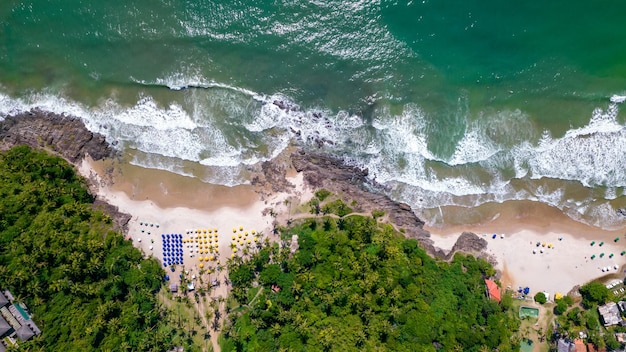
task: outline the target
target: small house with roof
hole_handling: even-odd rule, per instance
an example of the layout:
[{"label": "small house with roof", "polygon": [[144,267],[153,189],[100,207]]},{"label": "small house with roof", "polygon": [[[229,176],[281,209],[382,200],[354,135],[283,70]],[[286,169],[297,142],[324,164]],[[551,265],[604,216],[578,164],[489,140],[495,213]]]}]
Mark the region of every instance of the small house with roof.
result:
[{"label": "small house with roof", "polygon": [[16,338],[22,341],[27,341],[36,335],[40,335],[41,331],[32,319],[26,308],[23,304],[17,302],[13,302],[13,297],[8,290],[4,292],[0,291],[0,336],[3,340],[0,341],[0,352],[4,351],[6,346],[3,345],[4,337]]},{"label": "small house with roof", "polygon": [[605,327],[621,324],[623,322],[618,305],[614,302],[610,302],[597,308]]},{"label": "small house with roof", "polygon": [[501,295],[500,290],[498,286],[494,281],[485,279],[485,282],[486,286],[487,296],[491,299],[496,301],[499,302],[501,301]]}]

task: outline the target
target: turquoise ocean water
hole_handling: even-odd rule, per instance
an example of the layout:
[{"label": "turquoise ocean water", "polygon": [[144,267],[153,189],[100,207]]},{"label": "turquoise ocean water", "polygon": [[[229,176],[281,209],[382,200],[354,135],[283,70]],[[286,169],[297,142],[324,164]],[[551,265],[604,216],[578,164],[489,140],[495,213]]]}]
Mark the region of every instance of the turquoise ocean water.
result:
[{"label": "turquoise ocean water", "polygon": [[[601,226],[623,225],[614,208],[626,206],[626,128],[623,102],[626,98],[626,19],[622,0],[509,2],[488,0],[448,1],[229,1],[139,0],[131,2],[70,0],[6,1],[0,2],[0,116],[36,108],[80,116],[91,130],[105,134],[136,165],[167,170],[224,185],[247,184],[249,166],[278,155],[294,137],[308,148],[328,152],[369,169],[371,177],[386,186],[391,196],[422,210],[426,220],[435,224],[444,220],[446,206],[465,208],[520,199],[537,201],[559,207],[573,218]],[[286,112],[272,102],[281,101],[295,108]]]}]

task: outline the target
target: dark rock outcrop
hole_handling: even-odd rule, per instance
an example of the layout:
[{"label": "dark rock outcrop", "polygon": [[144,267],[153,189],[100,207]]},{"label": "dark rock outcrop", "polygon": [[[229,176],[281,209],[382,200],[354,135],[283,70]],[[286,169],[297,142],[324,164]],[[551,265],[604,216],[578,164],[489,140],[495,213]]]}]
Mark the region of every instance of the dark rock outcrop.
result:
[{"label": "dark rock outcrop", "polygon": [[[6,117],[4,121],[0,121],[0,150],[7,150],[18,145],[26,145],[39,149],[43,149],[57,154],[76,166],[87,154],[96,161],[115,155],[114,151],[102,135],[89,131],[80,119],[63,115],[59,115],[39,110],[32,111]],[[125,232],[131,216],[120,212],[118,208],[100,200],[96,199],[93,205],[94,209],[100,210],[110,216],[117,230]],[[87,182],[95,182],[89,178]]]},{"label": "dark rock outcrop", "polygon": [[116,230],[123,233],[127,233],[128,227],[128,222],[132,219],[131,215],[124,213],[120,212],[118,207],[110,204],[106,202],[99,199],[96,199],[92,205],[92,209],[101,211],[106,214],[110,217],[113,223]]},{"label": "dark rock outcrop", "polygon": [[369,213],[374,210],[384,211],[388,216],[391,223],[404,230],[407,236],[420,239],[425,239],[430,236],[429,232],[423,229],[424,222],[416,216],[409,205],[394,201],[379,191],[381,187],[367,179],[368,170],[348,165],[340,159],[329,155],[308,153],[301,150],[291,155],[291,161],[296,170],[303,173],[305,181],[313,188],[325,188],[332,192],[339,194],[348,199],[355,202],[355,211]]},{"label": "dark rock outcrop", "polygon": [[420,241],[422,246],[430,255],[447,261],[448,260],[452,259],[455,253],[461,253],[470,254],[478,258],[481,258],[495,265],[497,260],[485,252],[488,244],[486,240],[471,232],[463,232],[457,240],[451,250],[445,251],[433,245],[431,241]]},{"label": "dark rock outcrop", "polygon": [[42,148],[56,153],[70,162],[75,164],[88,154],[96,161],[114,155],[114,151],[102,135],[89,131],[80,119],[63,115],[59,115],[39,110],[32,111],[6,117],[4,121],[0,121],[0,149],[6,150],[17,145],[28,145],[34,148]]}]

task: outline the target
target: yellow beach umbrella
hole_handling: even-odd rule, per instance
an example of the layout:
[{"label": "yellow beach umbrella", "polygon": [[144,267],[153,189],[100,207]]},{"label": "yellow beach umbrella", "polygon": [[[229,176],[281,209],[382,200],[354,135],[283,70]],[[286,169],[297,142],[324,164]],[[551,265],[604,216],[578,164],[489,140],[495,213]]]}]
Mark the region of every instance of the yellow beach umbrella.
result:
[{"label": "yellow beach umbrella", "polygon": [[209,258],[210,261],[214,261],[215,259],[215,258],[212,254]]},{"label": "yellow beach umbrella", "polygon": [[234,236],[233,234],[231,237],[232,240],[235,240],[236,238],[235,234]]},{"label": "yellow beach umbrella", "polygon": [[257,242],[258,241],[257,237],[255,237],[253,238],[254,242]]},{"label": "yellow beach umbrella", "polygon": [[231,258],[234,258],[235,256],[234,252],[232,255],[231,253]]},{"label": "yellow beach umbrella", "polygon": [[233,248],[233,253],[236,253],[237,252],[237,248]]},{"label": "yellow beach umbrella", "polygon": [[250,238],[249,240],[248,238],[247,243],[250,244],[251,242]]},{"label": "yellow beach umbrella", "polygon": [[238,235],[238,238],[241,238],[242,236],[242,235],[240,232]]},{"label": "yellow beach umbrella", "polygon": [[244,236],[248,236],[248,232],[246,232],[248,231],[244,232]]},{"label": "yellow beach umbrella", "polygon": [[257,232],[255,230],[251,230],[251,234],[253,235]]},{"label": "yellow beach umbrella", "polygon": [[214,228],[214,233],[217,233],[218,231],[218,229],[216,228]]},{"label": "yellow beach umbrella", "polygon": [[243,226],[239,226],[239,231],[243,231]]},{"label": "yellow beach umbrella", "polygon": [[234,228],[232,230],[234,234],[237,230],[238,229]]},{"label": "yellow beach umbrella", "polygon": [[200,263],[199,266],[199,268],[202,268],[200,269],[204,268],[204,264],[202,263]]}]

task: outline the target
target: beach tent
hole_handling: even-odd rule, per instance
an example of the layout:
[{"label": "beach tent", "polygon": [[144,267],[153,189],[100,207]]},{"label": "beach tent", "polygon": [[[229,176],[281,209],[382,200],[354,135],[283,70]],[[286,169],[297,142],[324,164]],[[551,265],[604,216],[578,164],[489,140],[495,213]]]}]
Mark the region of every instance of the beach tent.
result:
[{"label": "beach tent", "polygon": [[523,289],[523,293],[526,295],[528,295],[530,291],[529,287],[526,287]]},{"label": "beach tent", "polygon": [[496,300],[496,301],[500,302],[501,300],[501,296],[499,288],[495,282],[491,280],[485,280],[485,282],[487,289],[487,293],[490,299]]}]

